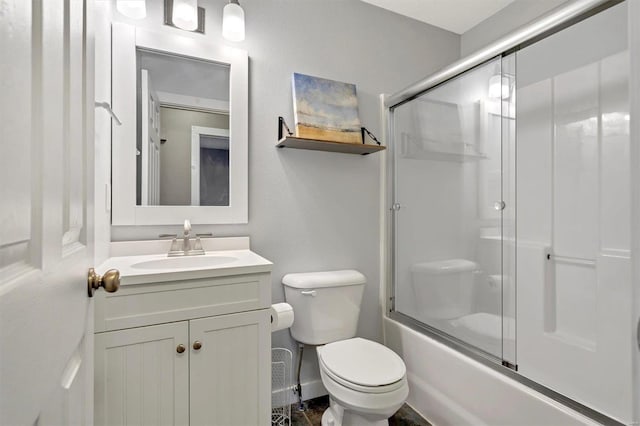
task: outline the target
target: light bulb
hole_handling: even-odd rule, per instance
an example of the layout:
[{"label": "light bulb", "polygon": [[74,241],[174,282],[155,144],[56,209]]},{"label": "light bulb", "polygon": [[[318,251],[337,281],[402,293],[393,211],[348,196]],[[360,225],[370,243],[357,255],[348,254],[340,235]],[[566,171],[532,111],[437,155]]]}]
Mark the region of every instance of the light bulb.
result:
[{"label": "light bulb", "polygon": [[228,3],[223,10],[223,17],[222,34],[225,39],[236,42],[243,41],[245,38],[245,26],[244,11],[238,3]]},{"label": "light bulb", "polygon": [[510,96],[509,89],[509,78],[505,76],[501,76],[500,74],[496,74],[490,78],[489,82],[489,86],[488,97],[494,99],[500,99],[504,96],[506,100]]},{"label": "light bulb", "polygon": [[192,31],[197,29],[198,25],[198,9],[197,0],[174,0],[173,4],[172,21],[175,26],[184,30]]},{"label": "light bulb", "polygon": [[146,0],[117,0],[116,4],[116,8],[119,13],[129,18],[136,19],[142,19],[146,17]]}]

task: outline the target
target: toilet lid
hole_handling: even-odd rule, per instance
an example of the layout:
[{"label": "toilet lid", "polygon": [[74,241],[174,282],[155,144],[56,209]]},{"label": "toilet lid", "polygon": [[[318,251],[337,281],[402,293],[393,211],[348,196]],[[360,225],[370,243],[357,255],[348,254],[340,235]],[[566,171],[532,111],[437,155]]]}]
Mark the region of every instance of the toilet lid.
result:
[{"label": "toilet lid", "polygon": [[398,355],[388,348],[375,342],[360,338],[353,338],[324,345],[319,353],[321,360],[327,369],[337,376],[351,383],[371,387],[388,385],[399,381],[405,377],[406,369],[403,361]]}]

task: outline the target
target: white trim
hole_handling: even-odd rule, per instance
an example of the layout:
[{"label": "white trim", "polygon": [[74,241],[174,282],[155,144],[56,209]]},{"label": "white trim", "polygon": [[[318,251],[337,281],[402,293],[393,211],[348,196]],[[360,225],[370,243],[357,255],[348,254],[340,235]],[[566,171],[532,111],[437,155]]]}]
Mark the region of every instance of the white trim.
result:
[{"label": "white trim", "polygon": [[169,92],[156,91],[160,103],[162,107],[188,107],[189,109],[193,109],[215,113],[229,115],[230,102],[217,99],[188,96]]},{"label": "white trim", "polygon": [[[191,126],[191,206],[200,206],[200,139],[201,135],[214,136],[229,137],[229,130],[225,129],[196,126]],[[229,146],[229,165],[230,181],[236,179],[240,178],[237,174],[241,172],[241,166],[234,164],[233,160],[240,160],[237,156],[231,156],[231,146]]]},{"label": "white trim", "polygon": [[301,384],[302,388],[302,396],[304,401],[316,398],[321,396],[328,395],[328,392],[322,383],[321,379],[315,379]]},{"label": "white trim", "polygon": [[[248,223],[248,53],[243,50],[176,35],[149,31],[121,23],[113,23],[113,94],[112,105],[123,121],[122,126],[113,126],[113,192],[112,225],[164,225],[181,224],[187,217],[194,224],[214,224]],[[136,114],[136,47],[158,51],[230,65],[230,101],[229,133],[233,146],[230,161],[242,168],[230,181],[230,206],[136,206],[136,199],[136,164],[136,139],[137,135]]]}]

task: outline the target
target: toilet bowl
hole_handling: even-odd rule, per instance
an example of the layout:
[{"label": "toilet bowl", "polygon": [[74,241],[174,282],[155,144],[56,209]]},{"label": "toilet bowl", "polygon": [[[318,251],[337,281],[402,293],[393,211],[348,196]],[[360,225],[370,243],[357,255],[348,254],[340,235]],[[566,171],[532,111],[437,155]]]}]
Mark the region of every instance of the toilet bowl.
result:
[{"label": "toilet bowl", "polygon": [[328,344],[317,348],[318,357],[322,381],[330,396],[330,406],[322,416],[322,426],[379,425],[388,425],[388,420],[404,403],[409,393],[405,366],[401,358],[388,348],[375,342],[360,338],[354,338]]},{"label": "toilet bowl", "polygon": [[351,270],[288,274],[283,279],[286,300],[293,308],[296,320],[290,330],[293,338],[298,342],[316,346],[322,382],[330,395],[330,406],[322,416],[323,426],[388,425],[388,419],[403,405],[409,393],[404,362],[400,357],[387,347],[369,340],[355,337],[361,302],[366,279],[360,272]]}]

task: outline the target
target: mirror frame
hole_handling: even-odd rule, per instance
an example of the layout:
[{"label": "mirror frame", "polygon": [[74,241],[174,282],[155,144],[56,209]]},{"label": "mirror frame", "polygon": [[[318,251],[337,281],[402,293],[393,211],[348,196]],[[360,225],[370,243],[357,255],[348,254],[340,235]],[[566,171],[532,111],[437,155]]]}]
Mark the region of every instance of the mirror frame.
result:
[{"label": "mirror frame", "polygon": [[[177,35],[146,30],[122,23],[114,23],[112,29],[112,108],[121,118],[122,126],[112,123],[112,225],[178,225],[188,219],[195,224],[248,224],[248,55],[246,51]],[[229,206],[141,206],[136,204],[137,107],[136,48],[226,64],[230,66],[229,132],[230,140],[230,185]]]}]

